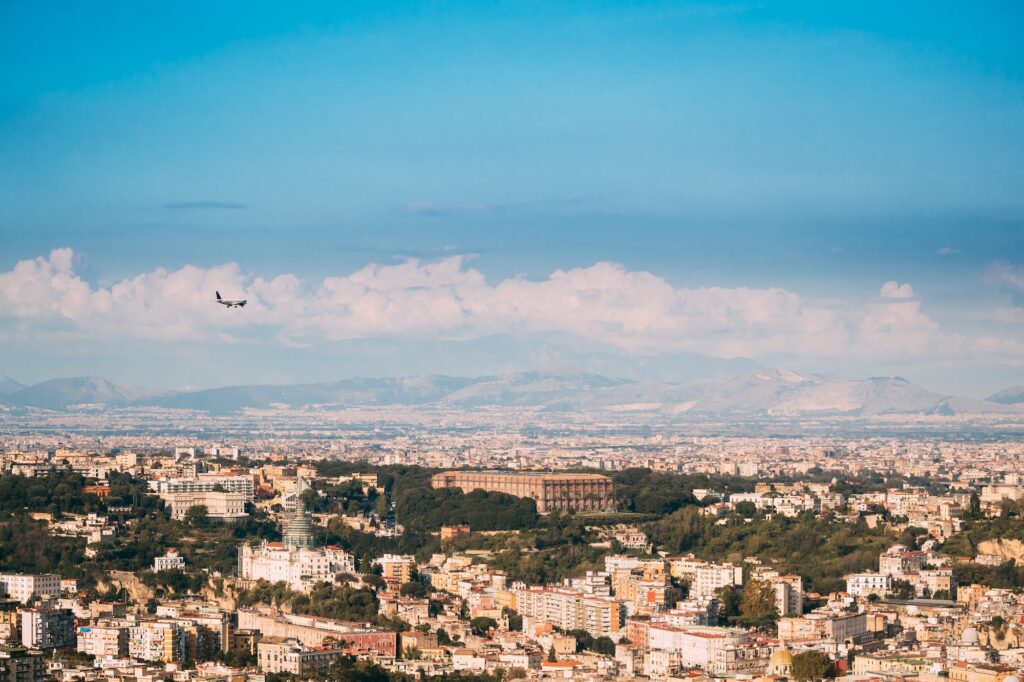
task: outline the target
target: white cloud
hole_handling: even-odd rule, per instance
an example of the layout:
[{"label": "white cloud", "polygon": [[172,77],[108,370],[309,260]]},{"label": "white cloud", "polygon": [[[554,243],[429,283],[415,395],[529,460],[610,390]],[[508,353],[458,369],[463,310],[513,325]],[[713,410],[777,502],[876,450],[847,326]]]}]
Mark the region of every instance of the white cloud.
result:
[{"label": "white cloud", "polygon": [[936,252],[936,255],[943,256],[961,255],[962,251],[959,249],[947,246],[939,248]]},{"label": "white cloud", "polygon": [[883,298],[900,299],[911,298],[914,294],[913,287],[908,283],[901,284],[891,280],[884,283],[880,290],[880,294]]},{"label": "white cloud", "polygon": [[[159,269],[120,281],[107,288],[93,288],[74,272],[72,251],[60,248],[47,256],[20,262],[11,271],[0,273],[0,309],[0,332],[24,339],[60,335],[95,341],[114,336],[162,340],[240,340],[269,335],[282,344],[299,345],[358,338],[392,337],[469,339],[496,333],[565,332],[638,354],[695,352],[713,356],[761,358],[775,356],[885,358],[958,351],[981,345],[946,334],[925,314],[910,285],[889,281],[880,288],[883,299],[861,304],[807,298],[782,288],[678,288],[652,273],[627,270],[620,264],[601,262],[588,267],[556,271],[541,281],[515,277],[492,283],[457,254],[430,263],[411,259],[397,264],[372,264],[352,273],[309,282],[289,273],[268,279],[244,273],[234,262],[210,268],[188,266],[172,271]],[[244,296],[250,301],[245,309],[227,310],[212,303],[215,289],[230,297]],[[1013,353],[1016,346],[987,338],[984,347]]]},{"label": "white cloud", "polygon": [[986,270],[986,279],[991,283],[1002,288],[1018,294],[1024,293],[1024,267],[1020,266],[1014,266],[1004,263],[993,263],[988,266]]}]

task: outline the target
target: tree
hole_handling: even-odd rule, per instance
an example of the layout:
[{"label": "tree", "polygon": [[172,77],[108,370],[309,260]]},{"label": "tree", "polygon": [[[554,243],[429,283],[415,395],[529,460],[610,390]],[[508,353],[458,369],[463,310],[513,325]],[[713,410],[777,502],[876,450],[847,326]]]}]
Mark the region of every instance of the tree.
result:
[{"label": "tree", "polygon": [[363,574],[361,577],[364,583],[377,590],[383,590],[386,586],[386,581],[380,576],[373,574]]},{"label": "tree", "polygon": [[553,643],[549,649],[547,656],[547,662],[556,662],[557,660],[556,652],[555,651]]},{"label": "tree", "polygon": [[916,597],[916,591],[912,583],[906,580],[897,579],[893,581],[890,592],[890,596],[896,599],[909,600]]},{"label": "tree", "polygon": [[747,499],[736,504],[734,508],[737,514],[747,518],[754,518],[757,514],[757,508],[755,503]]},{"label": "tree", "polygon": [[615,642],[605,635],[594,640],[592,650],[596,653],[608,656],[612,656],[615,655]]},{"label": "tree", "polygon": [[970,497],[968,511],[965,516],[970,519],[978,519],[982,518],[980,497],[977,492],[973,492]]},{"label": "tree", "polygon": [[505,606],[503,613],[507,616],[508,622],[508,629],[511,631],[521,631],[523,626],[523,618],[521,615]]},{"label": "tree", "polygon": [[498,625],[497,621],[492,618],[484,616],[480,616],[473,618],[470,622],[470,628],[473,634],[479,637],[487,636],[492,629],[496,629]]},{"label": "tree", "polygon": [[715,592],[716,597],[719,603],[719,615],[727,624],[740,615],[740,596],[735,586],[729,585],[717,589]]},{"label": "tree", "polygon": [[832,661],[826,654],[816,651],[806,651],[794,655],[792,665],[792,675],[794,679],[803,682],[810,682],[832,676]]},{"label": "tree", "polygon": [[422,583],[410,581],[402,584],[399,590],[401,596],[417,598],[425,598],[427,595],[427,589]]},{"label": "tree", "polygon": [[740,622],[749,627],[754,627],[763,629],[773,627],[779,616],[775,599],[776,595],[773,585],[766,581],[753,579],[748,581],[744,588],[740,603]]},{"label": "tree", "polygon": [[208,518],[208,509],[206,505],[194,505],[188,509],[185,513],[183,521],[186,524],[193,527],[200,527],[205,526]]},{"label": "tree", "polygon": [[438,628],[435,634],[436,634],[437,642],[439,646],[446,646],[451,644],[452,640],[446,631],[442,628]]}]

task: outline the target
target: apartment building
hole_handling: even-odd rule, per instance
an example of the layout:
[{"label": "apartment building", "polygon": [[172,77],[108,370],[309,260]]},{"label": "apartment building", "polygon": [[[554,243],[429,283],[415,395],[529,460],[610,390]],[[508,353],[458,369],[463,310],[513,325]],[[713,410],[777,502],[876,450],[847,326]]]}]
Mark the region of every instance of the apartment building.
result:
[{"label": "apartment building", "polygon": [[679,655],[679,662],[682,667],[698,667],[710,672],[718,650],[750,640],[750,636],[745,630],[730,628],[692,627],[677,627],[663,623],[651,623],[648,633],[648,645],[651,650],[674,652]]},{"label": "apartment building", "polygon": [[182,477],[163,479],[156,482],[158,493],[198,493],[223,491],[241,493],[244,498],[244,502],[252,502],[254,498],[255,488],[253,475],[237,475],[205,473],[190,477]]},{"label": "apartment building", "polygon": [[77,628],[77,651],[94,656],[98,659],[113,658],[125,658],[128,654],[128,630],[127,626],[105,625],[92,625]]},{"label": "apartment building", "polygon": [[0,682],[43,682],[47,677],[47,667],[45,654],[37,652],[29,652],[26,648],[16,647],[2,647],[0,651]]},{"label": "apartment building", "polygon": [[520,614],[540,622],[545,622],[565,630],[583,629],[595,637],[608,636],[620,630],[623,622],[623,611],[622,604],[614,599],[589,595],[576,590],[545,587],[532,587],[516,591],[516,599],[517,609]]},{"label": "apartment building", "polygon": [[410,555],[398,555],[386,554],[372,561],[374,565],[380,565],[382,572],[382,577],[389,583],[400,585],[410,581],[415,564],[415,558]]},{"label": "apartment building", "polygon": [[55,596],[60,595],[60,587],[61,581],[60,576],[53,574],[41,574],[35,575],[11,573],[0,574],[0,592],[12,599],[26,604],[32,597]]},{"label": "apartment building", "polygon": [[167,663],[185,660],[188,654],[188,636],[185,627],[179,623],[167,621],[144,621],[130,627],[128,631],[128,642],[129,656],[140,660]]},{"label": "apartment building", "polygon": [[303,679],[314,677],[318,674],[328,672],[330,668],[343,654],[343,649],[336,647],[310,647],[296,639],[279,637],[264,637],[257,645],[259,669],[266,674],[286,673],[298,676]]},{"label": "apartment building", "polygon": [[705,563],[696,567],[695,580],[691,587],[691,596],[701,600],[706,600],[714,598],[716,593],[720,588],[730,586],[741,586],[743,582],[743,567],[728,563],[722,564]]},{"label": "apartment building", "polygon": [[24,646],[31,649],[58,648],[74,646],[75,638],[74,618],[70,609],[43,607],[35,609],[26,609],[21,612],[21,641]]}]

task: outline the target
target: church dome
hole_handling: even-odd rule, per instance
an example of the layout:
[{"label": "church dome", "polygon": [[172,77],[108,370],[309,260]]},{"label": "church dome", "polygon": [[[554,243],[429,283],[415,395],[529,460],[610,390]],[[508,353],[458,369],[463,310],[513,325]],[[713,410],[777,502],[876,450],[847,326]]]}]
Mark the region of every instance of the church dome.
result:
[{"label": "church dome", "polygon": [[978,630],[973,627],[968,627],[962,632],[961,641],[963,645],[978,645],[980,640]]},{"label": "church dome", "polygon": [[770,666],[791,666],[793,661],[792,655],[787,648],[779,648],[773,652],[770,658]]}]

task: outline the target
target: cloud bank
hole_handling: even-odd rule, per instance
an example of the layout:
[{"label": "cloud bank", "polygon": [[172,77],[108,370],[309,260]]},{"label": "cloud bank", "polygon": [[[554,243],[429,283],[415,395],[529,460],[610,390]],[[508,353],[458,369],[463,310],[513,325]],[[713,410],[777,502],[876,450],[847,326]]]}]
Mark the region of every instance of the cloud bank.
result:
[{"label": "cloud bank", "polygon": [[[926,314],[910,283],[884,282],[877,295],[858,301],[812,299],[782,288],[676,287],[657,275],[606,262],[569,270],[556,270],[541,281],[515,277],[491,283],[459,254],[429,262],[412,259],[396,264],[371,264],[349,274],[309,282],[290,273],[268,278],[245,272],[234,262],[208,268],[188,266],[175,270],[156,269],[103,287],[93,287],[76,273],[71,249],[56,249],[47,256],[19,262],[12,270],[0,274],[0,335],[21,340],[66,337],[98,342],[111,336],[152,340],[233,342],[268,337],[279,344],[296,345],[379,337],[471,339],[498,333],[567,333],[636,355],[693,352],[714,357],[902,358],[984,352],[1024,356],[1024,346],[1013,338],[971,337],[946,332]],[[242,310],[226,310],[212,302],[215,289],[227,297],[246,297],[250,303]]]}]

